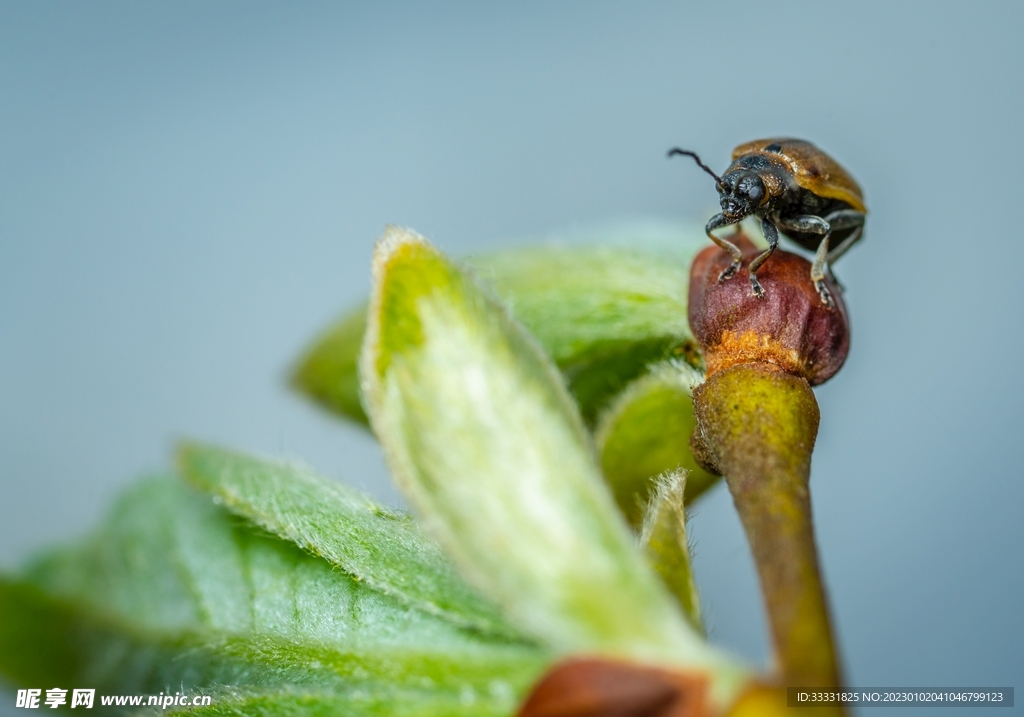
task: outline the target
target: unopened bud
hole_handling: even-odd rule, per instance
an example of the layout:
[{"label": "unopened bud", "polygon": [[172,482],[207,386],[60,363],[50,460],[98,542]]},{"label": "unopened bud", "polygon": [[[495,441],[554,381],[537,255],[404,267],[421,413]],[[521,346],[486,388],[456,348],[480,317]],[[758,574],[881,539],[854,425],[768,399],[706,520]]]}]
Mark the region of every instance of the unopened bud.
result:
[{"label": "unopened bud", "polygon": [[719,283],[719,277],[732,263],[732,257],[717,246],[710,246],[697,255],[691,267],[688,311],[691,328],[704,351],[707,375],[732,365],[751,362],[771,364],[788,373],[803,377],[812,385],[823,383],[840,369],[849,351],[850,335],[848,318],[840,287],[829,277],[825,284],[834,301],[833,309],[823,303],[810,278],[811,262],[797,255],[778,250],[758,270],[757,277],[764,291],[764,298],[758,298],[750,287],[748,265],[761,251],[744,235],[729,237],[743,251],[743,267],[734,276]]},{"label": "unopened bud", "polygon": [[698,672],[667,669],[599,657],[576,657],[562,661],[549,670],[535,686],[516,717],[640,717],[703,717],[719,712],[710,704],[708,677]]}]

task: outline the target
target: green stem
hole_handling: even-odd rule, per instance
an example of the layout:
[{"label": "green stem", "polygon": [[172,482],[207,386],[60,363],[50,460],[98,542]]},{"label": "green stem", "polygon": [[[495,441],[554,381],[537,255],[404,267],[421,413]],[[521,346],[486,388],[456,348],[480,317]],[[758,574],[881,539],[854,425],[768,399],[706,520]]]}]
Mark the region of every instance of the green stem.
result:
[{"label": "green stem", "polygon": [[819,421],[818,405],[807,381],[782,372],[768,364],[750,363],[732,366],[712,374],[694,393],[694,406],[697,423],[693,443],[704,462],[724,475],[750,544],[759,575],[778,658],[786,685],[827,688],[840,687],[841,681],[827,601],[820,574],[812,522],[809,490],[810,462]]}]

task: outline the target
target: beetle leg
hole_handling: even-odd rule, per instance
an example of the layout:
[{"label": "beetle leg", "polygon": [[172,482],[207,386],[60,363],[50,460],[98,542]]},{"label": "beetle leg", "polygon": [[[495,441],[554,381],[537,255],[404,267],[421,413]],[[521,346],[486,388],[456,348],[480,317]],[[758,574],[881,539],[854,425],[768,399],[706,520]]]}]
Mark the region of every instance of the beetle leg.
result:
[{"label": "beetle leg", "polygon": [[835,228],[830,223],[828,220],[818,216],[810,214],[787,217],[780,217],[777,219],[778,225],[781,229],[793,232],[826,235]]},{"label": "beetle leg", "polygon": [[853,227],[857,228],[837,246],[829,252],[828,263],[832,264],[837,260],[855,243],[862,238],[865,217],[864,213],[850,209],[832,212],[826,219],[831,223],[833,231]]},{"label": "beetle leg", "polygon": [[816,252],[811,270],[811,279],[823,303],[831,310],[834,308],[834,302],[829,291],[824,283],[825,273],[828,267],[828,253],[830,233],[824,236]]},{"label": "beetle leg", "polygon": [[768,218],[762,218],[762,229],[765,237],[769,244],[769,248],[756,257],[751,263],[749,267],[749,275],[753,293],[759,298],[764,299],[764,291],[757,279],[755,274],[757,270],[774,252],[777,249],[779,240],[777,227]]},{"label": "beetle leg", "polygon": [[831,223],[833,231],[854,227],[854,231],[849,234],[837,247],[829,250],[826,259],[826,267],[834,282],[842,288],[842,285],[835,276],[831,267],[850,247],[862,238],[865,214],[854,209],[846,209],[833,212],[825,218]]},{"label": "beetle leg", "polygon": [[[829,258],[828,251],[830,235],[833,230],[849,227],[849,219],[844,210],[832,213],[825,218],[814,215],[802,215],[794,217],[790,217],[780,221],[783,228],[792,231],[804,233],[819,234],[823,236],[818,248],[811,268],[810,277],[822,301],[831,310],[834,305],[831,295],[824,283],[825,273],[827,271]],[[832,224],[832,218],[836,218],[837,224]]]},{"label": "beetle leg", "polygon": [[720,213],[711,218],[706,227],[706,234],[714,243],[727,252],[733,257],[733,261],[731,265],[720,274],[718,281],[720,283],[734,276],[739,269],[741,264],[742,254],[741,250],[733,243],[725,239],[715,236],[712,231],[721,227],[734,223],[726,220],[724,214]]}]

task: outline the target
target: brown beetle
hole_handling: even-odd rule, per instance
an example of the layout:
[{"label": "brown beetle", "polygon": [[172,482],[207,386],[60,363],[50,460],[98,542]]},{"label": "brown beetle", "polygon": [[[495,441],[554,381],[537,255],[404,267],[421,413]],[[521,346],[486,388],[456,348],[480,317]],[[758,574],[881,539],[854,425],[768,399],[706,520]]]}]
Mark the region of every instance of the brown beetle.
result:
[{"label": "brown beetle", "polygon": [[674,148],[667,155],[687,155],[716,180],[722,211],[707,222],[706,233],[717,245],[731,254],[734,262],[718,277],[721,282],[733,276],[740,267],[742,254],[736,244],[712,234],[712,230],[737,223],[747,216],[756,215],[761,219],[763,232],[769,244],[769,248],[752,260],[749,269],[750,280],[754,294],[763,299],[764,293],[754,273],[777,249],[779,230],[802,247],[816,252],[811,271],[811,278],[823,302],[831,307],[834,303],[823,281],[830,266],[861,238],[867,212],[860,187],[847,171],[826,154],[808,142],[795,139],[765,139],[742,144],[733,151],[733,161],[722,177],[718,176],[691,151]]}]

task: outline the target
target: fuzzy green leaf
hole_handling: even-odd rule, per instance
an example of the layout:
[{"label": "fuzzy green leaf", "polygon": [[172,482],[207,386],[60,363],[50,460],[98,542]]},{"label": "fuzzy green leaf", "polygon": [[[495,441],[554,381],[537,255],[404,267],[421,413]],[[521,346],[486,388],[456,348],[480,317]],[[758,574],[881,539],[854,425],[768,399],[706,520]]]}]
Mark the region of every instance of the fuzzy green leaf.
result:
[{"label": "fuzzy green leaf", "polygon": [[648,364],[674,354],[696,354],[687,318],[687,290],[691,252],[600,246],[585,248],[556,248],[520,250],[469,261],[481,277],[491,284],[516,318],[534,335],[561,370],[588,424],[593,423],[599,410],[631,380],[642,373]]},{"label": "fuzzy green leaf", "polygon": [[451,564],[435,544],[425,538],[407,516],[381,507],[364,494],[327,479],[304,465],[259,459],[210,446],[184,444],[178,452],[178,463],[184,477],[199,488],[215,496],[226,509],[322,558],[371,587],[425,612],[443,616],[456,624],[496,634],[515,634],[492,604],[484,600],[454,573]]},{"label": "fuzzy green leaf", "polygon": [[[611,245],[566,247],[548,246],[473,257],[465,263],[490,285],[514,315],[537,339],[562,371],[588,425],[593,423],[599,411],[630,381],[643,373],[647,365],[670,356],[694,357],[696,353],[687,318],[688,268],[695,252],[708,242],[702,231],[689,226],[644,224],[615,230],[583,238],[607,242]],[[358,308],[325,331],[300,360],[293,376],[293,386],[331,411],[362,423],[367,419],[359,402],[355,362],[365,322],[365,307]]]},{"label": "fuzzy green leaf", "polygon": [[324,331],[314,342],[293,371],[291,379],[292,386],[328,410],[363,424],[368,420],[361,405],[357,369],[358,358],[366,323],[366,307],[362,306],[347,314]]},{"label": "fuzzy green leaf", "polygon": [[417,234],[391,227],[377,246],[367,334],[360,366],[368,412],[399,487],[418,510],[423,523],[476,584],[533,635],[559,650],[655,658],[707,669],[713,678],[731,683],[742,674],[706,644],[687,623],[639,551],[603,482],[583,423],[556,370],[526,331],[485,291]]},{"label": "fuzzy green leaf", "polygon": [[694,426],[692,387],[703,379],[700,373],[679,362],[667,362],[658,365],[623,391],[599,420],[595,438],[603,472],[621,510],[635,529],[639,529],[658,476],[681,469],[686,470],[686,500],[689,504],[717,482],[719,477],[707,472],[696,463],[688,443]]},{"label": "fuzzy green leaf", "polygon": [[268,693],[248,692],[220,696],[217,702],[209,706],[182,710],[192,717],[377,717],[385,715],[389,717],[500,717],[509,715],[509,710],[504,705],[510,702],[506,682],[499,680],[492,684],[485,695],[471,690],[462,691],[455,700],[449,695],[428,693],[421,690],[395,691],[383,698],[379,694],[364,692],[340,695],[336,693],[313,690],[281,690]]},{"label": "fuzzy green leaf", "polygon": [[207,691],[218,705],[241,699],[274,698],[299,692],[322,695],[329,705],[358,703],[364,715],[392,714],[417,700],[437,705],[436,715],[462,715],[467,694],[479,700],[483,714],[510,714],[526,689],[549,662],[544,653],[527,642],[460,627],[448,619],[417,610],[291,544],[255,530],[173,479],[149,479],[123,496],[102,528],[80,545],[47,555],[30,566],[21,579],[0,579],[0,673],[19,685],[96,687],[99,694],[155,694],[161,691]]},{"label": "fuzzy green leaf", "polygon": [[689,545],[686,530],[686,517],[684,499],[686,476],[683,471],[664,475],[656,482],[653,494],[648,504],[641,532],[640,541],[648,558],[665,585],[676,599],[693,627],[703,633],[699,596],[692,570]]}]

